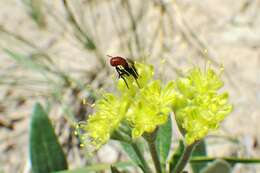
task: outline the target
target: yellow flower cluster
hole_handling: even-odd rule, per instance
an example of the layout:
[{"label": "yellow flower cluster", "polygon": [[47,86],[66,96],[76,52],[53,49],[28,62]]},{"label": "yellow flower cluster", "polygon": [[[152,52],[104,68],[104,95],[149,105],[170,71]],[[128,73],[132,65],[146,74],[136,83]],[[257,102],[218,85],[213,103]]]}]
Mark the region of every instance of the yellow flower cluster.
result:
[{"label": "yellow flower cluster", "polygon": [[89,116],[87,123],[81,123],[77,125],[77,127],[76,131],[80,138],[83,145],[90,143],[94,145],[97,148],[106,143],[110,138],[110,137],[114,130],[116,130],[119,126],[127,110],[128,104],[127,100],[123,99],[112,94],[106,93],[103,98],[98,101],[96,105],[96,109],[97,109],[95,113]]},{"label": "yellow flower cluster", "polygon": [[135,138],[141,136],[145,132],[152,132],[157,126],[166,122],[168,118],[174,98],[174,85],[172,81],[164,87],[163,86],[160,81],[152,79],[154,71],[152,66],[139,63],[136,63],[136,67],[139,75],[137,82],[132,76],[124,76],[128,84],[128,88],[124,83],[123,79],[119,79],[118,84],[118,88],[120,92],[120,96],[116,96],[112,94],[106,94],[104,98],[100,99],[97,103],[97,108],[95,113],[90,116],[86,123],[77,126],[78,131],[80,131],[79,135],[83,144],[90,142],[98,148],[109,140],[113,132],[119,128],[121,121],[125,121],[132,129],[132,137]]},{"label": "yellow flower cluster", "polygon": [[151,133],[155,130],[157,126],[163,124],[167,121],[169,114],[172,110],[170,108],[174,100],[174,86],[173,82],[168,83],[165,87],[162,87],[161,82],[156,80],[150,83],[142,89],[140,91],[136,97],[134,101],[128,111],[126,116],[132,127],[132,137],[136,138],[141,136],[145,132]]},{"label": "yellow flower cluster", "polygon": [[185,140],[187,144],[191,144],[207,135],[208,132],[217,128],[219,124],[232,110],[232,106],[228,102],[228,93],[225,92],[218,95],[217,91],[223,86],[223,82],[220,78],[220,74],[216,74],[210,67],[207,71],[203,73],[199,68],[194,68],[190,70],[186,77],[177,80],[177,84],[175,101],[173,107],[178,125],[184,129],[185,133]]},{"label": "yellow flower cluster", "polygon": [[184,130],[185,140],[187,144],[191,144],[207,135],[208,132],[217,128],[219,124],[232,110],[232,105],[228,104],[228,93],[219,94],[217,91],[224,85],[220,78],[220,74],[216,74],[210,67],[206,72],[202,72],[199,68],[193,68],[185,77],[177,79],[176,84],[172,81],[165,85],[162,84],[160,80],[153,80],[154,71],[152,66],[136,62],[136,66],[139,76],[137,80],[132,76],[124,76],[128,85],[128,88],[123,80],[119,78],[117,87],[120,92],[118,96],[108,93],[96,103],[96,112],[89,117],[86,123],[77,125],[77,130],[81,132],[79,135],[83,144],[92,143],[97,149],[107,142],[115,131],[119,129],[123,122],[131,129],[132,137],[136,138],[141,136],[145,133],[151,133],[159,126],[165,123],[168,119],[170,112],[174,112],[178,126]]}]

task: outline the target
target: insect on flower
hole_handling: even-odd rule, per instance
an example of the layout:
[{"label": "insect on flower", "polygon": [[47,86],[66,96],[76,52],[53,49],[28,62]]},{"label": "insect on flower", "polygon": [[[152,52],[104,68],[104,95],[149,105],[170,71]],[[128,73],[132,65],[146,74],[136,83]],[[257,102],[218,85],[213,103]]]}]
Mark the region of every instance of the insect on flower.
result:
[{"label": "insect on flower", "polygon": [[114,67],[115,67],[116,70],[119,76],[120,79],[121,77],[124,81],[127,87],[129,88],[129,87],[124,76],[133,76],[139,88],[141,88],[140,87],[137,81],[138,77],[138,74],[136,69],[134,65],[134,61],[131,60],[126,58],[126,59],[122,57],[118,56],[112,57],[114,56],[106,55],[111,58],[110,61],[110,65]]}]

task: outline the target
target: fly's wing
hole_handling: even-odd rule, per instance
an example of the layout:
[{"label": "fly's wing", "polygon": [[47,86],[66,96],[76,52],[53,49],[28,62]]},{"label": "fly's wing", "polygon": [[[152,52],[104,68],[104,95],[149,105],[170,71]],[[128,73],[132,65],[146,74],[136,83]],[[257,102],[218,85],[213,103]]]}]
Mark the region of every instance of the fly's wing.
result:
[{"label": "fly's wing", "polygon": [[134,65],[134,61],[130,59],[127,58],[128,65],[129,67],[127,68],[129,68],[128,72],[132,75],[133,75],[136,80],[138,78],[138,74],[136,69]]}]

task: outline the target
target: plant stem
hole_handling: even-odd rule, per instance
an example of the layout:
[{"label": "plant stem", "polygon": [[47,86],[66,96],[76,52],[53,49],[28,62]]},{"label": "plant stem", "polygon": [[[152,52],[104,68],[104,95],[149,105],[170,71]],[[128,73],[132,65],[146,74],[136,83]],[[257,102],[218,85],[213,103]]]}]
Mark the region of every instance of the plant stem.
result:
[{"label": "plant stem", "polygon": [[144,169],[142,169],[144,173],[151,173],[151,171],[146,161],[145,160],[143,155],[136,143],[131,143],[132,146],[135,151],[135,152],[140,160],[142,164],[143,168]]},{"label": "plant stem", "polygon": [[213,157],[199,156],[195,156],[197,157],[193,157],[190,161],[192,163],[198,163],[211,162],[218,159],[227,161],[228,162],[231,164],[239,163],[246,164],[260,163],[260,158],[244,158],[228,157]]},{"label": "plant stem", "polygon": [[158,155],[156,149],[155,143],[153,142],[148,142],[148,144],[151,154],[153,160],[156,170],[157,173],[162,173],[162,170]]},{"label": "plant stem", "polygon": [[153,132],[155,133],[149,134],[145,134],[145,136],[144,136],[148,144],[149,148],[154,164],[155,168],[157,173],[162,173],[162,168],[160,162],[160,161],[156,148],[155,142],[156,136],[156,132],[158,131]]},{"label": "plant stem", "polygon": [[189,159],[195,146],[196,146],[197,142],[194,143],[190,145],[185,146],[185,148],[183,153],[174,170],[173,173],[182,173],[180,172],[184,169],[186,165],[189,161]]}]

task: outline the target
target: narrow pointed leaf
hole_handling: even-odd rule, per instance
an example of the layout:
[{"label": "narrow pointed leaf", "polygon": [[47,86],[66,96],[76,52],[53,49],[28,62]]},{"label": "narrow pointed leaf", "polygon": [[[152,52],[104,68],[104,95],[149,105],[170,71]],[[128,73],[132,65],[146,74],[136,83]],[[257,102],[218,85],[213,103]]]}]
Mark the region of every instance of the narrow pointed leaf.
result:
[{"label": "narrow pointed leaf", "polygon": [[197,156],[199,157],[194,157],[189,161],[192,163],[204,163],[211,162],[218,159],[224,160],[230,164],[232,165],[237,163],[246,164],[260,164],[260,158],[244,158],[228,157],[206,157],[202,156],[202,157]]},{"label": "narrow pointed leaf", "polygon": [[121,141],[121,145],[124,150],[127,154],[130,159],[137,165],[141,167],[143,170],[143,166],[141,162],[141,161],[135,151],[132,145],[128,143],[122,142]]},{"label": "narrow pointed leaf", "polygon": [[38,103],[36,103],[32,114],[30,126],[30,132],[29,147],[32,170],[33,173],[45,173],[49,172],[63,170],[68,168],[67,163],[65,157],[65,156],[59,143],[47,114],[45,112],[41,105]]},{"label": "narrow pointed leaf", "polygon": [[157,132],[156,141],[156,148],[160,158],[160,161],[163,167],[165,167],[166,160],[168,156],[170,150],[172,139],[172,122],[170,116],[169,116],[168,120],[165,124],[161,125]]}]

